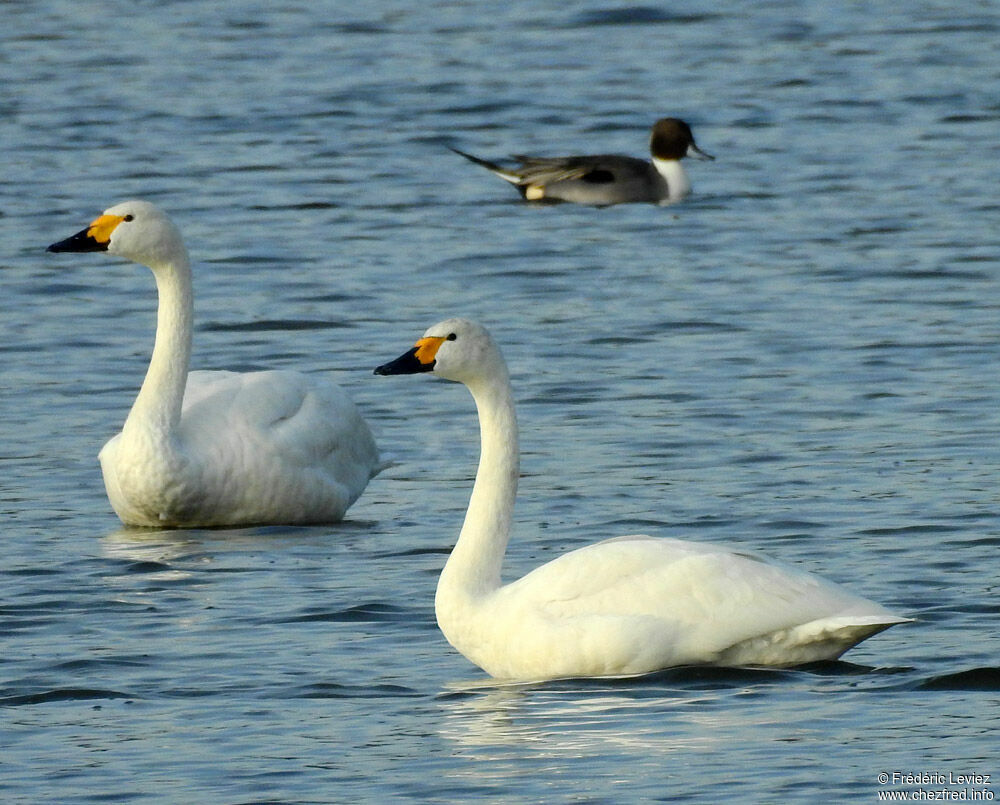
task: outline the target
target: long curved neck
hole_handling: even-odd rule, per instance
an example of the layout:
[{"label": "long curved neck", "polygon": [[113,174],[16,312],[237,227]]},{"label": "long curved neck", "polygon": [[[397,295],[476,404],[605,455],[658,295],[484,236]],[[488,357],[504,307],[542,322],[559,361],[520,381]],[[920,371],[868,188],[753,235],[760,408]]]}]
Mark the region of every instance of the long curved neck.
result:
[{"label": "long curved neck", "polygon": [[175,255],[151,268],[156,281],[159,297],[155,343],[146,376],[122,431],[137,426],[163,434],[170,432],[179,423],[191,352],[193,309],[192,281],[189,260],[182,246]]},{"label": "long curved neck", "polygon": [[502,564],[509,536],[519,474],[518,430],[510,383],[504,366],[488,381],[469,386],[477,406],[480,426],[481,452],[475,483],[460,536],[440,577],[438,589],[439,596],[449,591],[474,598],[499,589]]}]

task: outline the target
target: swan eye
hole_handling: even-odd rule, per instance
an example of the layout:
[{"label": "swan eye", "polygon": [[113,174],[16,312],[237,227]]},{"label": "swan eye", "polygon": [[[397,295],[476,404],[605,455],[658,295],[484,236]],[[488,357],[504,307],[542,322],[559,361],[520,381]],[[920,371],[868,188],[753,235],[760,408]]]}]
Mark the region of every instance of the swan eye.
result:
[{"label": "swan eye", "polygon": [[451,341],[453,341],[457,339],[457,335],[453,332],[446,337],[446,340]]},{"label": "swan eye", "polygon": [[125,222],[130,222],[134,220],[134,216],[132,214],[128,214],[124,216],[122,220]]}]

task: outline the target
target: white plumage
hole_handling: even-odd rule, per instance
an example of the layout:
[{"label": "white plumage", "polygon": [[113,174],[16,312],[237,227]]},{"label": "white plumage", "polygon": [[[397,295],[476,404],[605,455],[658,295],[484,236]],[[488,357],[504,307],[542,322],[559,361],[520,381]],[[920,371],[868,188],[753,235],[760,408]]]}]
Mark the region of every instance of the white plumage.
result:
[{"label": "white plumage", "polygon": [[476,402],[480,420],[482,453],[463,529],[441,575],[435,600],[438,623],[448,641],[459,651],[494,677],[521,680],[642,674],[669,667],[693,664],[783,666],[836,658],[853,645],[894,624],[910,620],[810,574],[749,553],[703,543],[636,535],[614,538],[567,553],[504,586],[499,577],[508,538],[519,472],[517,425],[506,364],[489,334],[478,323],[452,318],[430,328],[411,351],[376,370],[380,375],[427,371],[466,384]]},{"label": "white plumage", "polygon": [[105,251],[148,266],[155,276],[159,297],[156,338],[147,374],[121,432],[106,443],[99,456],[111,505],[125,524],[141,526],[181,527],[284,523],[317,523],[339,521],[380,467],[373,437],[351,400],[338,386],[322,378],[287,370],[240,373],[224,371],[190,371],[193,308],[190,262],[179,232],[165,213],[146,201],[127,201],[110,208],[83,231],[48,248],[54,252]]}]

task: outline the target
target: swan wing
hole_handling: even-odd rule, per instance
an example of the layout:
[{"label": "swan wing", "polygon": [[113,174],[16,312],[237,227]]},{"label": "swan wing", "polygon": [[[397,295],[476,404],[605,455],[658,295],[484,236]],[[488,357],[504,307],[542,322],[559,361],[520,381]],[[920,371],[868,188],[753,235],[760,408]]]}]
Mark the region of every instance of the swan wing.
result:
[{"label": "swan wing", "polygon": [[182,413],[182,432],[188,441],[218,441],[223,433],[229,435],[228,440],[298,467],[313,467],[325,459],[340,457],[340,463],[363,463],[366,480],[374,473],[378,462],[377,451],[369,429],[347,394],[333,383],[294,371],[273,370],[247,373],[216,371],[196,371],[189,374]]},{"label": "swan wing", "polygon": [[[749,553],[702,543],[636,536],[609,540],[565,554],[504,589],[523,606],[530,605],[545,622],[571,624],[583,634],[632,634],[654,642],[660,633],[673,655],[693,661],[710,661],[747,642],[784,634],[808,625],[815,634],[853,625],[881,628],[903,620],[877,604],[801,570]],[[602,622],[602,630],[584,626],[594,620]]]}]

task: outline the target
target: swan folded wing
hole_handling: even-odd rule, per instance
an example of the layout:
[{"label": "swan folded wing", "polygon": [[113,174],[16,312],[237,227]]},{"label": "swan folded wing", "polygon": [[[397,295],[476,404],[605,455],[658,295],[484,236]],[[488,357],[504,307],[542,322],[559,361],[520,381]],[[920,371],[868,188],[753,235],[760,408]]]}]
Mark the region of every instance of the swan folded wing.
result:
[{"label": "swan folded wing", "polygon": [[221,407],[237,393],[242,384],[242,373],[223,370],[196,370],[189,372],[185,388],[182,405],[182,416],[186,415],[190,409],[200,406],[207,400],[218,397],[216,401],[209,404],[215,407]]},{"label": "swan folded wing", "polygon": [[295,416],[301,408],[309,387],[306,377],[297,372],[276,370],[242,373],[215,370],[190,372],[185,390],[183,416],[197,418],[207,417],[213,412],[226,413],[251,427],[265,429]]},{"label": "swan folded wing", "polygon": [[672,635],[672,653],[692,661],[712,661],[731,646],[829,619],[841,619],[836,623],[892,623],[901,620],[879,606],[804,572],[746,553],[735,552],[705,544],[650,538],[627,538],[607,541],[566,554],[511,585],[531,588],[539,614],[553,620],[619,617],[629,621],[627,628],[634,632],[639,618],[651,634],[656,631],[651,621],[658,620],[662,631]]},{"label": "swan folded wing", "polygon": [[215,441],[221,432],[230,434],[245,446],[278,457],[287,464],[307,468],[321,466],[324,458],[337,458],[339,467],[346,470],[353,461],[365,463],[357,471],[368,479],[377,460],[377,451],[369,430],[348,395],[335,384],[294,371],[271,370],[247,373],[216,371],[200,371],[190,373],[185,395],[183,416],[187,425],[210,431]]},{"label": "swan folded wing", "polygon": [[309,377],[304,387],[301,404],[291,415],[275,419],[271,426],[276,438],[283,443],[297,448],[298,460],[310,465],[322,463],[344,484],[360,493],[369,479],[378,473],[381,467],[377,448],[369,427],[348,395],[338,386],[322,379]]}]

